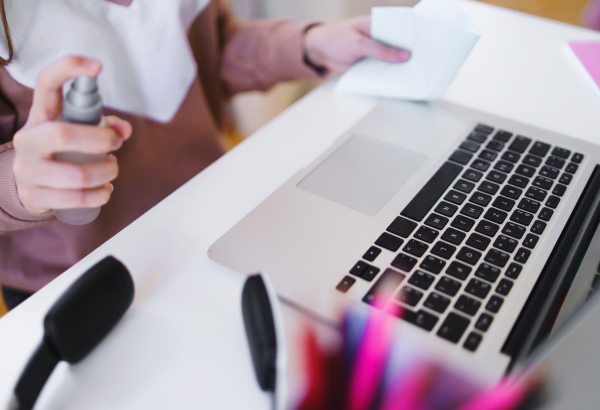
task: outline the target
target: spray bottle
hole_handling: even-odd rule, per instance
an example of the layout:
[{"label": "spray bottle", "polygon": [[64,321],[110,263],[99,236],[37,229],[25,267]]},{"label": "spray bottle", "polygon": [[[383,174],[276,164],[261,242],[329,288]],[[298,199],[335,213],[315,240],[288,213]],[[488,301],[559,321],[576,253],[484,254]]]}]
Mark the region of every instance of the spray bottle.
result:
[{"label": "spray bottle", "polygon": [[[71,84],[63,102],[63,110],[62,115],[63,121],[67,122],[103,126],[107,126],[106,121],[102,114],[102,101],[97,86],[97,78],[82,76],[76,78]],[[86,224],[94,220],[100,214],[100,207],[93,208],[61,209],[53,210],[54,215],[60,220],[65,223],[73,225],[81,225]],[[107,153],[94,154],[88,154],[76,152],[61,152],[56,154],[56,160],[80,164],[103,161],[106,157]]]}]

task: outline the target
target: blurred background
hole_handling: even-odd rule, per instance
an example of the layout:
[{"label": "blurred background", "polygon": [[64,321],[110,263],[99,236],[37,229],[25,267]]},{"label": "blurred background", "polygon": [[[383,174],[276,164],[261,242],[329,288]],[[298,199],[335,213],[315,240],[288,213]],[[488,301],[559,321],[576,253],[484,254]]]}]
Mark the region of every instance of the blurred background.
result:
[{"label": "blurred background", "polygon": [[[419,0],[254,0],[230,0],[232,8],[236,14],[247,19],[283,16],[303,21],[334,21],[361,14],[368,14],[373,6],[413,6]],[[277,85],[267,92],[251,92],[238,95],[232,100],[231,109],[235,124],[225,137],[230,147],[258,129],[315,86],[318,85],[318,81],[301,80]],[[583,14],[588,0],[479,0],[483,2],[575,25],[584,26]]]}]

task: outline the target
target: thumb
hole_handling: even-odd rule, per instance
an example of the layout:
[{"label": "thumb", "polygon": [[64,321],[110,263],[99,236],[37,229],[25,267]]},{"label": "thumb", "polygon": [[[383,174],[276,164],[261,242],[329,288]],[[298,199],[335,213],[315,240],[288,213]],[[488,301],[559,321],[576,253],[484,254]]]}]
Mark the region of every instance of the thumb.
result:
[{"label": "thumb", "polygon": [[408,50],[391,47],[380,43],[369,38],[365,38],[365,40],[361,42],[361,51],[364,57],[374,57],[387,62],[394,63],[400,63],[408,61],[410,58],[411,54]]},{"label": "thumb", "polygon": [[80,56],[68,56],[60,59],[43,68],[38,75],[34,92],[32,105],[28,119],[28,124],[38,124],[44,122],[55,120],[62,110],[62,98],[63,94],[62,90],[63,84],[72,78],[80,76],[88,76],[92,77],[98,75],[102,67],[100,62],[93,59]]}]

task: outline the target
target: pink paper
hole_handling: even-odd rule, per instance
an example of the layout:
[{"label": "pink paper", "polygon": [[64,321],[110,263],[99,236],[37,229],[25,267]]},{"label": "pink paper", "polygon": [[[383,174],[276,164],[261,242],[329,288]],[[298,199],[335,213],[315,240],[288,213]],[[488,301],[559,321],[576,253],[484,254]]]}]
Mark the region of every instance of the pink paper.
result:
[{"label": "pink paper", "polygon": [[600,42],[570,42],[569,45],[572,50],[589,74],[592,79],[600,90]]}]

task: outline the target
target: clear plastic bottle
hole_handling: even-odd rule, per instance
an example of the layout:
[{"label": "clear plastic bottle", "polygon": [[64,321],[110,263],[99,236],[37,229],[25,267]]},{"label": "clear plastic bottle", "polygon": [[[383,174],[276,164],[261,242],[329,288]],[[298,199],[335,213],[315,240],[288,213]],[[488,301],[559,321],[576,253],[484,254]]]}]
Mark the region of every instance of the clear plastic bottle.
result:
[{"label": "clear plastic bottle", "polygon": [[[71,83],[71,87],[67,93],[63,102],[62,120],[66,122],[103,126],[107,126],[105,119],[102,115],[102,101],[98,90],[96,77],[78,77]],[[65,223],[73,225],[81,225],[86,224],[94,220],[100,214],[100,207],[92,208],[58,209],[53,210],[54,215],[60,220]],[[65,161],[80,164],[103,161],[106,157],[107,153],[94,154],[86,154],[78,152],[61,152],[56,154],[56,159],[60,161]]]}]

